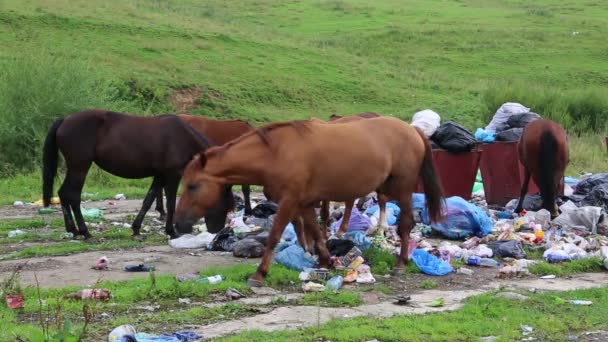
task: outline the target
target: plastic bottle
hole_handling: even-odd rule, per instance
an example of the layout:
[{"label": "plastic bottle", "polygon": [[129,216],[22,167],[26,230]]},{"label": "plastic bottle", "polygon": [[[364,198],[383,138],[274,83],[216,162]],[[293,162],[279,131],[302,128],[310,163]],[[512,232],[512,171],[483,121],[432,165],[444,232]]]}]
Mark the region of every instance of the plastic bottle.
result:
[{"label": "plastic bottle", "polygon": [[501,264],[499,263],[493,259],[489,258],[482,258],[478,256],[470,256],[467,260],[467,264],[473,266],[493,267],[497,267]]},{"label": "plastic bottle", "polygon": [[343,282],[343,277],[339,275],[337,275],[328,280],[326,284],[326,288],[329,289],[336,291],[342,286]]},{"label": "plastic bottle", "polygon": [[224,280],[225,278],[225,276],[221,275],[215,275],[209,277],[198,279],[200,280],[197,280],[198,283],[207,284],[217,284]]},{"label": "plastic bottle", "polygon": [[49,208],[40,208],[38,212],[40,213],[38,214],[50,214],[54,213],[58,211],[57,209]]}]

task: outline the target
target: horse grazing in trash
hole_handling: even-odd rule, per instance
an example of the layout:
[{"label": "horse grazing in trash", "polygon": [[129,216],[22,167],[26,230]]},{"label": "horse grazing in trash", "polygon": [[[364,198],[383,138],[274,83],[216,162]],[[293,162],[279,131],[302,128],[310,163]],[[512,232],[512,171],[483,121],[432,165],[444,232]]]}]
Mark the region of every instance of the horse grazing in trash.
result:
[{"label": "horse grazing in trash", "polygon": [[560,125],[553,121],[545,119],[540,119],[531,122],[525,127],[518,146],[519,158],[525,170],[525,177],[523,182],[519,201],[515,211],[517,213],[521,213],[524,198],[528,190],[529,180],[532,177],[539,188],[542,201],[542,207],[551,213],[551,218],[555,218],[560,214],[555,200],[563,183],[566,168],[569,162],[569,157],[568,138],[566,132]]},{"label": "horse grazing in trash", "polygon": [[[205,150],[212,145],[209,140],[175,115],[164,115],[149,117],[143,117],[102,110],[93,109],[79,112],[55,121],[49,129],[43,148],[43,200],[45,208],[49,206],[58,165],[58,151],[64,156],[67,172],[59,193],[66,230],[73,233],[75,237],[82,235],[87,239],[91,237],[81,212],[81,194],[87,174],[93,162],[103,170],[120,177],[134,179],[153,177],[153,182],[143,202],[142,207],[132,225],[133,235],[138,236],[145,215],[161,188],[165,190],[167,197],[167,218],[165,228],[166,233],[172,237],[176,237],[172,224],[178,186],[184,168],[196,153]],[[216,206],[206,213],[207,228],[211,232],[216,232],[224,227],[227,213],[234,205],[231,189],[227,186],[220,195],[221,199]]]},{"label": "horse grazing in trash", "polygon": [[[441,218],[442,191],[436,180],[436,174],[432,161],[430,144],[421,131],[398,119],[389,117],[379,117],[342,124],[331,124],[308,121],[294,121],[271,124],[260,128],[220,147],[214,147],[196,156],[186,167],[182,181],[184,189],[176,210],[175,227],[179,233],[189,233],[196,221],[215,205],[225,184],[261,184],[279,200],[279,208],[271,229],[263,259],[256,272],[248,281],[249,286],[260,286],[269,269],[274,249],[288,223],[299,215],[307,223],[304,228],[314,238],[319,254],[319,267],[329,267],[329,257],[324,238],[314,218],[314,204],[321,200],[330,199],[345,201],[377,191],[399,201],[403,208],[411,208],[411,197],[420,176],[423,180],[429,217],[433,222]],[[414,222],[411,210],[401,210],[398,230],[402,242],[400,255],[394,271],[398,274],[402,273],[408,257],[407,242]]]}]

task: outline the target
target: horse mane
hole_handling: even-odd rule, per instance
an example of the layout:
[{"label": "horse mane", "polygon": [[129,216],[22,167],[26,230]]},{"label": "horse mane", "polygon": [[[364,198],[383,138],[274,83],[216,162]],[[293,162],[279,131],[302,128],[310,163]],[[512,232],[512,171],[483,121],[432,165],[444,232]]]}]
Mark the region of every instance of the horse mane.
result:
[{"label": "horse mane", "polygon": [[[216,155],[221,156],[228,149],[232,147],[232,146],[253,135],[257,135],[267,147],[271,146],[270,132],[286,127],[291,127],[301,134],[309,130],[310,120],[292,120],[294,121],[276,122],[255,129],[252,125],[253,130],[221,146],[210,147],[206,152],[206,156],[214,156]],[[245,120],[244,122],[249,125]]]},{"label": "horse mane", "polygon": [[208,148],[214,145],[213,144],[208,138],[207,138],[202,134],[195,129],[188,123],[183,120],[180,117],[176,116],[175,117],[186,129],[190,131],[195,138],[204,144]]}]

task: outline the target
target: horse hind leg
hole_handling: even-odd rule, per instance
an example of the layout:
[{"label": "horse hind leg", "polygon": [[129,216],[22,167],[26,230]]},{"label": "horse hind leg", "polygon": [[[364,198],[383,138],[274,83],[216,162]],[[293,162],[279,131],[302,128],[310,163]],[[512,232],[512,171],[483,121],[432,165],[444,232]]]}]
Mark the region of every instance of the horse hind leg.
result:
[{"label": "horse hind leg", "polygon": [[308,207],[303,210],[302,214],[303,218],[305,233],[311,233],[314,243],[316,247],[316,251],[319,256],[319,268],[327,268],[329,265],[329,253],[326,244],[325,234],[320,230],[316,218],[315,211],[313,207]]},{"label": "horse hind leg", "polygon": [[245,215],[252,215],[252,211],[250,195],[251,191],[249,185],[242,185],[241,187],[243,195],[245,210]]},{"label": "horse hind leg", "polygon": [[[84,184],[91,162],[81,167],[76,167],[69,165],[64,182],[59,191],[59,195],[62,205],[62,209],[66,223],[66,228],[76,235],[81,235],[88,239],[92,237],[88,230],[80,208],[81,200],[81,195]],[[78,227],[78,232],[72,220],[71,213],[72,211]]]},{"label": "horse hind leg", "polygon": [[348,227],[354,204],[354,200],[350,200],[345,202],[345,212],[342,218],[342,221],[339,229],[337,235],[340,239],[344,235]]},{"label": "horse hind leg", "polygon": [[520,197],[517,205],[515,211],[515,213],[519,214],[523,209],[523,203],[526,195],[528,191],[530,178],[531,178],[531,172],[527,169],[529,168],[525,168],[524,182],[523,183],[521,188]]},{"label": "horse hind leg", "polygon": [[[394,274],[397,275],[403,274],[405,266],[408,262],[409,255],[408,246],[411,231],[413,228],[414,223],[412,211],[401,209],[398,227],[398,232],[401,242],[400,253],[397,264],[394,270]],[[401,193],[401,195],[399,203],[401,208],[411,208],[411,193]]]},{"label": "horse hind leg", "polygon": [[[162,182],[159,176],[155,176],[148,192],[145,197],[141,208],[132,225],[133,235],[135,237],[140,235],[140,229],[145,216],[159,192],[160,193],[161,199],[160,203],[162,204]],[[158,200],[157,203],[158,206]]]},{"label": "horse hind leg", "polygon": [[156,196],[156,205],[155,209],[159,214],[159,218],[157,218],[161,221],[165,221],[166,217],[166,212],[165,212],[163,203],[164,201],[163,193],[163,189],[162,185],[161,185]]},{"label": "horse hind leg", "polygon": [[165,226],[165,233],[173,239],[178,237],[173,228],[173,218],[175,210],[176,202],[177,190],[179,185],[180,177],[178,176],[171,177],[167,177],[165,185],[165,191],[167,198],[167,216]]}]

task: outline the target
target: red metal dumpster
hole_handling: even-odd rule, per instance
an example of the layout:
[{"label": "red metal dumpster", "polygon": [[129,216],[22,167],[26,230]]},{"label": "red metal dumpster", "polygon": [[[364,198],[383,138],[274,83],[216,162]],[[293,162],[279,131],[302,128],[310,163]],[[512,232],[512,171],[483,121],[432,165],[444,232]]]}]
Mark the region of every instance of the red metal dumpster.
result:
[{"label": "red metal dumpster", "polygon": [[[471,199],[471,194],[482,153],[478,148],[470,152],[456,153],[452,153],[442,149],[433,149],[432,153],[433,161],[437,174],[443,190],[444,197],[459,196],[467,200]],[[420,180],[417,186],[417,192],[423,192],[423,186]]]},{"label": "red metal dumpster", "polygon": [[[482,152],[480,163],[480,168],[486,200],[488,204],[505,205],[511,200],[519,197],[525,175],[525,171],[519,160],[518,149],[518,142],[496,142],[489,144],[485,144],[481,146]],[[536,194],[540,191],[532,178],[529,183],[528,194]],[[563,182],[560,190],[563,195]]]}]

